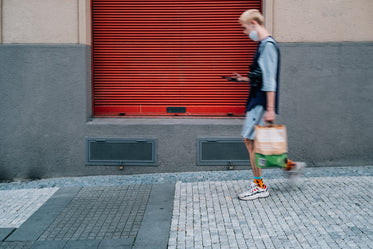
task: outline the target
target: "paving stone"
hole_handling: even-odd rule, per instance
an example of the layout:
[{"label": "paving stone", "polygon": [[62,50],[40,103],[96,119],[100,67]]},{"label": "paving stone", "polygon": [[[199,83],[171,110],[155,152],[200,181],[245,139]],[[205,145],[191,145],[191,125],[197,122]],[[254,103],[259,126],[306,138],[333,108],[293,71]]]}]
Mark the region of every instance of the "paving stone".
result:
[{"label": "paving stone", "polygon": [[32,249],[63,249],[66,245],[68,241],[36,241],[31,248]]},{"label": "paving stone", "polygon": [[15,229],[16,228],[0,228],[0,242],[6,239]]},{"label": "paving stone", "polygon": [[30,249],[32,246],[33,242],[29,241],[25,242],[6,242],[0,243],[0,249]]},{"label": "paving stone", "polygon": [[145,210],[151,189],[151,185],[133,185],[131,186],[101,187],[88,187],[82,188],[69,204],[39,238],[40,241],[57,240],[91,240],[121,238],[135,237],[139,229],[139,225],[134,225],[136,220],[140,224],[144,214],[142,210]]},{"label": "paving stone", "polygon": [[9,190],[0,190],[0,228],[18,228],[36,211],[59,189],[57,188],[46,188],[42,189],[31,189]]},{"label": "paving stone", "polygon": [[98,248],[99,245],[101,241],[99,240],[83,240],[75,241],[71,240],[70,242],[69,240],[63,249],[75,249],[90,248],[95,249],[93,248]]}]

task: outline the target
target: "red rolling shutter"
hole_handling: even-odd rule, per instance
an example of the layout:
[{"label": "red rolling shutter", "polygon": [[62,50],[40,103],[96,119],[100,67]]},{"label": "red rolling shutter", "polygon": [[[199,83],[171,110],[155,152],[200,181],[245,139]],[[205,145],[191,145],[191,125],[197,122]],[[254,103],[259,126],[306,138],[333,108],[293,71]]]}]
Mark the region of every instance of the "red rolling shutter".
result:
[{"label": "red rolling shutter", "polygon": [[234,83],[221,79],[220,75],[229,75],[233,72],[246,73],[255,51],[256,45],[243,34],[238,19],[242,12],[251,8],[261,9],[261,0],[209,0],[205,1],[187,0],[144,0],[140,1],[120,0],[92,0],[93,22],[93,107],[95,116],[108,115],[177,115],[206,115],[210,116],[243,115],[248,89],[248,83]]}]

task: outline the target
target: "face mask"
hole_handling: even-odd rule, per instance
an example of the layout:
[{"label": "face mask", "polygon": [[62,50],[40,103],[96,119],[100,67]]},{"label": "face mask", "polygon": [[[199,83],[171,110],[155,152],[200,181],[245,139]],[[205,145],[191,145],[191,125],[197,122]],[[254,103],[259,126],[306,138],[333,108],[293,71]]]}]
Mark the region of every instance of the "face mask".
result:
[{"label": "face mask", "polygon": [[257,31],[251,31],[249,35],[249,38],[253,40],[254,41],[259,41],[259,37],[258,36]]}]

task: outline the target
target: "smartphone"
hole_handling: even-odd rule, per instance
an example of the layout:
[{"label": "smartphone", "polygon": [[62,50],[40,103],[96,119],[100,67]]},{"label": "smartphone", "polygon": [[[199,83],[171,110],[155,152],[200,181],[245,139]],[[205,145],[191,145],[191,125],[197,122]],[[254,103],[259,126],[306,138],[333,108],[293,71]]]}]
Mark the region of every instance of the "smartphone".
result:
[{"label": "smartphone", "polygon": [[235,78],[227,76],[222,76],[220,77],[229,81],[236,82],[237,82],[239,81]]}]

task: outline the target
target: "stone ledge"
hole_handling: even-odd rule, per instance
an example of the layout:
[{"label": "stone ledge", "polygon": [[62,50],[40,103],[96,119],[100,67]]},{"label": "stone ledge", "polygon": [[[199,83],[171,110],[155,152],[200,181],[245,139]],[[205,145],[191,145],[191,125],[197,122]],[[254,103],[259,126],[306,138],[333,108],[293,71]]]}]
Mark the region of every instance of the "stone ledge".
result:
[{"label": "stone ledge", "polygon": [[238,125],[242,126],[243,121],[244,117],[239,117],[235,118],[91,118],[86,124],[90,126],[95,125],[116,125],[120,126],[125,125]]}]

